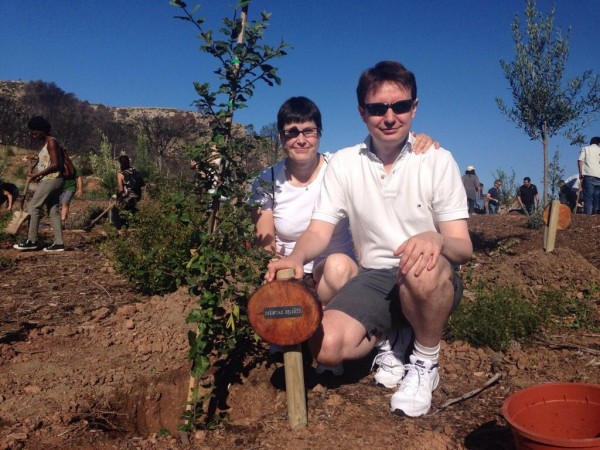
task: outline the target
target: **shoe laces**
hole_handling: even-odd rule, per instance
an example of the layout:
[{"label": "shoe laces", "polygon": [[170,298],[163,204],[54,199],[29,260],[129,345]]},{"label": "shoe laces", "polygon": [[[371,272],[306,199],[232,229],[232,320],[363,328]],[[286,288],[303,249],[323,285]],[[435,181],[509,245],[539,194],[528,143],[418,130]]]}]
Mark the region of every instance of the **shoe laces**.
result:
[{"label": "shoe laces", "polygon": [[416,394],[420,387],[427,385],[428,388],[431,388],[431,377],[433,370],[438,366],[433,366],[432,368],[428,369],[420,365],[409,363],[404,366],[406,374],[402,382],[401,387],[402,391],[408,394]]},{"label": "shoe laces", "polygon": [[382,352],[378,353],[372,362],[371,371],[376,364],[383,370],[390,372],[396,367],[403,364],[398,360],[400,360],[399,356],[390,350],[391,351]]}]

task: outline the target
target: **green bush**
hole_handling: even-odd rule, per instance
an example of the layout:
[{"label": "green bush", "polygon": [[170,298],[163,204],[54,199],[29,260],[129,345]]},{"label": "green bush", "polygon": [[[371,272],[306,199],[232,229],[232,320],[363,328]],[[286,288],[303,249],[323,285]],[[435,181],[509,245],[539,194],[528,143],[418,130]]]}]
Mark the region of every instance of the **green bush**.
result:
[{"label": "green bush", "polygon": [[70,213],[67,225],[67,229],[74,229],[79,230],[84,229],[90,225],[90,222],[100,215],[103,212],[104,208],[96,205],[88,205],[82,212],[76,213]]},{"label": "green bush", "polygon": [[564,292],[559,290],[550,290],[541,292],[538,301],[538,308],[545,321],[550,320],[553,316],[558,317],[565,317],[568,313],[568,304],[569,302]]},{"label": "green bush", "polygon": [[161,294],[172,292],[185,282],[189,274],[186,265],[191,256],[190,250],[197,246],[199,225],[197,219],[200,215],[193,199],[182,193],[163,194],[151,202],[141,205],[138,212],[128,217],[131,227],[118,233],[113,230],[103,248],[111,255],[115,263],[115,269],[124,275],[137,286],[140,291],[146,294]]},{"label": "green bush", "polygon": [[459,307],[451,316],[449,323],[449,330],[452,338],[466,341],[478,347],[487,346],[495,350],[505,350],[514,341],[523,340],[533,335],[539,328],[543,321],[536,306],[524,300],[521,295],[516,289],[504,287],[491,292],[478,291],[475,300],[471,301],[464,300]]},{"label": "green bush", "polygon": [[597,288],[593,286],[583,290],[583,296],[572,299],[568,298],[563,291],[555,290],[549,290],[541,293],[538,302],[538,309],[542,317],[550,324],[560,328],[596,330],[599,325],[595,316]]},{"label": "green bush", "polygon": [[20,165],[15,169],[14,175],[16,179],[22,179],[26,178],[26,169],[24,166]]},{"label": "green bush", "polygon": [[2,271],[6,271],[14,266],[14,262],[11,258],[1,255],[0,256],[0,268]]},{"label": "green bush", "polygon": [[15,156],[15,154],[14,150],[10,147],[5,147],[4,152],[4,156],[7,157],[11,157]]},{"label": "green bush", "polygon": [[114,158],[112,146],[107,136],[102,135],[99,151],[90,155],[89,160],[93,172],[100,180],[100,185],[110,193],[116,193],[117,189],[117,174],[119,167]]},{"label": "green bush", "polygon": [[3,244],[11,242],[14,240],[14,236],[10,235],[9,234],[5,232],[6,227],[9,223],[12,218],[12,214],[8,214],[6,213],[4,214],[0,214],[0,244]]},{"label": "green bush", "polygon": [[545,225],[542,214],[542,210],[540,209],[536,209],[530,214],[528,214],[528,227],[533,229],[537,229],[541,228]]},{"label": "green bush", "polygon": [[[84,187],[84,198],[88,200],[105,200],[109,199],[112,193],[104,189],[102,189],[91,191],[86,191]],[[116,174],[115,177],[116,179]]]}]

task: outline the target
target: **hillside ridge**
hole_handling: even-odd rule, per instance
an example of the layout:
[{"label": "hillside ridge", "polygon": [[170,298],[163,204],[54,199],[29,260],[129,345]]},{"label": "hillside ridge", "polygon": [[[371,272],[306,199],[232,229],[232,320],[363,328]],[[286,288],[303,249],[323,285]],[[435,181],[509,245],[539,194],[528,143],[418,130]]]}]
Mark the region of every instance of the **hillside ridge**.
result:
[{"label": "hillside ridge", "polygon": [[[170,107],[146,106],[109,106],[99,103],[93,103],[80,99],[75,93],[65,93],[69,96],[73,96],[79,102],[85,103],[95,110],[102,108],[106,108],[113,111],[115,120],[125,120],[135,118],[145,114],[151,117],[162,115],[168,117],[181,113],[190,114],[198,118],[203,118],[202,114],[195,111],[181,109]],[[10,80],[0,80],[0,96],[7,98],[13,101],[19,102],[22,98],[26,91],[26,87],[29,83],[38,82],[36,81]],[[128,114],[123,118],[123,112]]]}]

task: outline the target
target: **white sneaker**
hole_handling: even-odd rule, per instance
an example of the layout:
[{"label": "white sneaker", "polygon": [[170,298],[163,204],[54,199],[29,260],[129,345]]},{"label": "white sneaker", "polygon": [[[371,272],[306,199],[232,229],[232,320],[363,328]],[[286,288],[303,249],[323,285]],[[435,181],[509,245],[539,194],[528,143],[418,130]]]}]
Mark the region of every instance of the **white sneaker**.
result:
[{"label": "white sneaker", "polygon": [[390,407],[390,411],[395,414],[413,417],[417,417],[427,413],[430,409],[432,398],[432,394],[439,382],[439,374],[438,365],[429,360],[419,359],[415,355],[410,355],[410,364],[405,365],[406,375],[402,381],[398,390],[392,397]]},{"label": "white sneaker", "polygon": [[405,373],[404,362],[404,356],[409,345],[412,339],[413,332],[411,326],[404,326],[399,330],[395,330],[388,336],[384,336],[384,339],[377,345],[378,349],[378,353],[374,359],[372,365],[372,369],[376,364],[378,367],[374,377],[376,384],[389,388],[393,388],[399,385]]},{"label": "white sneaker", "polygon": [[340,376],[344,373],[344,369],[343,364],[339,364],[335,366],[326,366],[319,363],[318,363],[315,369],[316,374],[320,374],[319,375],[323,374],[327,371],[331,372],[332,374],[336,376]]}]

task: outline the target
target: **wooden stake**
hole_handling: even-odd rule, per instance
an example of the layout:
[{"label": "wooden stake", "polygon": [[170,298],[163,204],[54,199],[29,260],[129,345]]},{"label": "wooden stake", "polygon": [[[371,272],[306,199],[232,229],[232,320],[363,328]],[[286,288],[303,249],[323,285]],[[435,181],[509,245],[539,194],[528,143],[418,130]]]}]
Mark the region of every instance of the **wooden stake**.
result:
[{"label": "wooden stake", "polygon": [[292,429],[303,428],[307,426],[307,412],[303,364],[301,345],[298,344],[293,346],[284,347],[284,363],[288,418],[289,423]]},{"label": "wooden stake", "polygon": [[559,214],[560,204],[560,200],[553,200],[551,205],[547,228],[545,229],[544,238],[544,248],[546,252],[552,252],[555,246],[556,236]]},{"label": "wooden stake", "polygon": [[[290,346],[286,346],[283,350],[286,391],[288,415],[288,420],[292,429],[297,429],[306,427],[307,423],[307,412],[302,352],[301,345],[297,344]],[[284,269],[277,272],[276,279],[281,280],[291,279],[294,274],[293,269]]]}]

